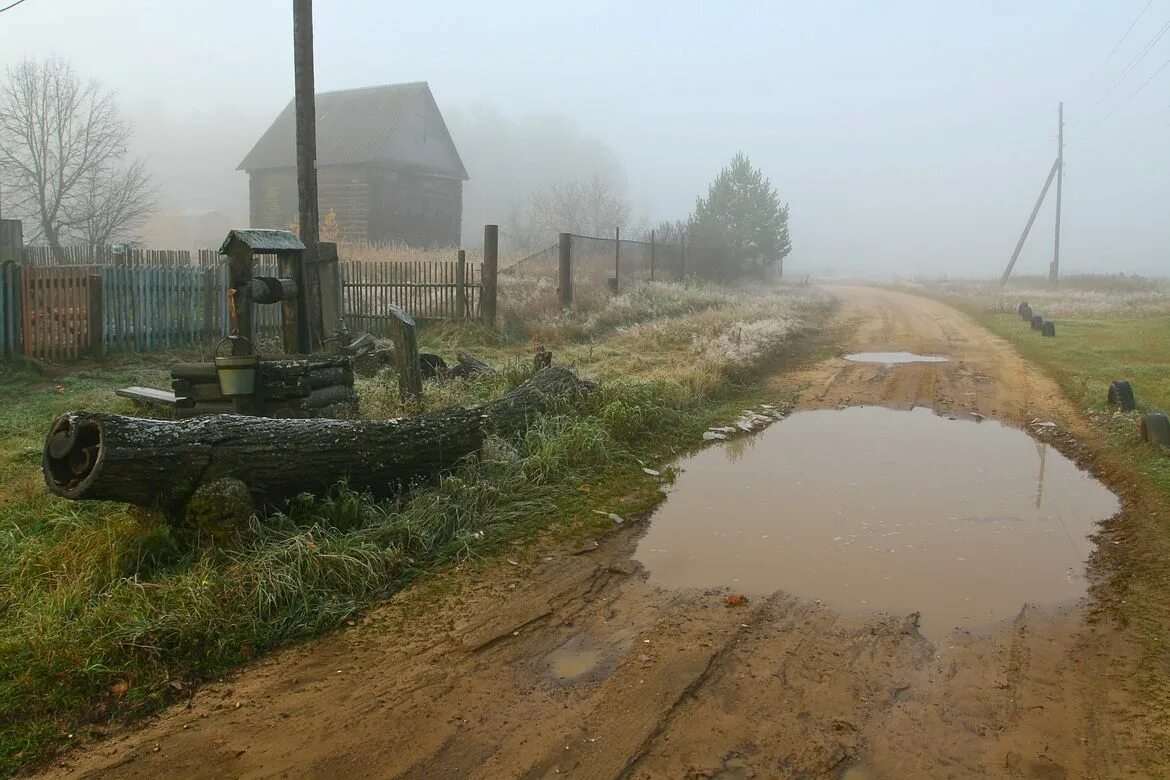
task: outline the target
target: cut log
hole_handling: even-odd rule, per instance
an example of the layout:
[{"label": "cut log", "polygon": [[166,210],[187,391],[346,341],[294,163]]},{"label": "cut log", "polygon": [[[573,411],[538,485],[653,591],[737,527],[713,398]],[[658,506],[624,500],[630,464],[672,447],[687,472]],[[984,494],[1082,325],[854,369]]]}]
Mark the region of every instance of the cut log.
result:
[{"label": "cut log", "polygon": [[533,416],[594,387],[563,367],[545,369],[506,395],[478,407],[448,410],[388,421],[260,418],[228,414],[172,421],[78,411],[62,415],[53,422],[46,439],[42,462],[45,483],[52,494],[75,500],[111,500],[164,509],[173,518],[181,518],[192,495],[203,485],[228,476],[245,484],[257,506],[278,504],[301,492],[322,493],[343,479],[354,489],[382,496],[393,494],[417,478],[448,469],[481,447],[487,434],[512,435],[523,430]]}]

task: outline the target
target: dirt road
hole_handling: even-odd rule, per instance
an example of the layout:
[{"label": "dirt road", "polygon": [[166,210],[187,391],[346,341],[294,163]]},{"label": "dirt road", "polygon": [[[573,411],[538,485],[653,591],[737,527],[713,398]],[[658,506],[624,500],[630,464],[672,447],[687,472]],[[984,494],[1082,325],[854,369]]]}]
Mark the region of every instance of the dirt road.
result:
[{"label": "dirt road", "polygon": [[[910,615],[841,615],[820,604],[779,593],[729,608],[722,592],[664,591],[651,585],[631,555],[641,529],[628,526],[592,549],[551,551],[533,562],[460,576],[456,595],[403,596],[350,630],[261,661],[233,680],[201,689],[187,706],[173,708],[152,722],[67,758],[54,772],[70,777],[527,777],[1090,777],[1119,775],[1127,768],[1128,703],[1110,664],[1128,650],[1090,604],[1050,612],[1024,606],[1015,620],[982,633],[958,632],[934,644],[921,637]],[[806,386],[800,406],[811,409],[856,404],[927,407],[956,416],[974,412],[1018,424],[1040,417],[1087,436],[1051,381],[1022,361],[1009,346],[951,308],[910,295],[862,288],[841,288],[838,320],[850,351],[904,350],[951,357],[951,362],[892,366],[851,363],[838,357],[774,380],[775,389]]]}]

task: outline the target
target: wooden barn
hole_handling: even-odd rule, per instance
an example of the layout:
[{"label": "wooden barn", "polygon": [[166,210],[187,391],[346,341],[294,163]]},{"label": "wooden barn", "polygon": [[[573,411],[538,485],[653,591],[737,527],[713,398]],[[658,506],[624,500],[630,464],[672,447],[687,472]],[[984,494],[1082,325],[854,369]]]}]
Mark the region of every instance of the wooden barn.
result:
[{"label": "wooden barn", "polygon": [[[468,175],[426,81],[320,93],[316,96],[319,209],[322,220],[333,210],[344,241],[382,243],[399,242],[418,247],[456,245],[460,242],[462,211],[462,186]],[[298,214],[294,102],[289,103],[237,168],[249,174],[251,227],[288,229]]]}]

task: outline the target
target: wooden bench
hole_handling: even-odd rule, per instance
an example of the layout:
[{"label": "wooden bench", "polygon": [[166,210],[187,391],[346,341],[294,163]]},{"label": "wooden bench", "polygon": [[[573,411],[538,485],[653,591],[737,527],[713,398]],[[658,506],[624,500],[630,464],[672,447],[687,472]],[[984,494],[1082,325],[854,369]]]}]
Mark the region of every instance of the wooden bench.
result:
[{"label": "wooden bench", "polygon": [[173,392],[160,389],[137,386],[132,386],[115,390],[115,395],[148,405],[164,406],[170,408],[174,408],[176,403],[176,397]]}]

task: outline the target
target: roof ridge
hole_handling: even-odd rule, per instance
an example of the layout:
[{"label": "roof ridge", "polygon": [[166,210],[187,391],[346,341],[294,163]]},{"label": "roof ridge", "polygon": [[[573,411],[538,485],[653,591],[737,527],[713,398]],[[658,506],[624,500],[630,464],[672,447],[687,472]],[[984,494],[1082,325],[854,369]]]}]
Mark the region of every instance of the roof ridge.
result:
[{"label": "roof ridge", "polygon": [[424,80],[418,81],[376,85],[361,87],[355,87],[317,92],[316,95],[327,95],[384,89],[392,87],[410,87],[425,86],[429,88],[428,82]]}]

